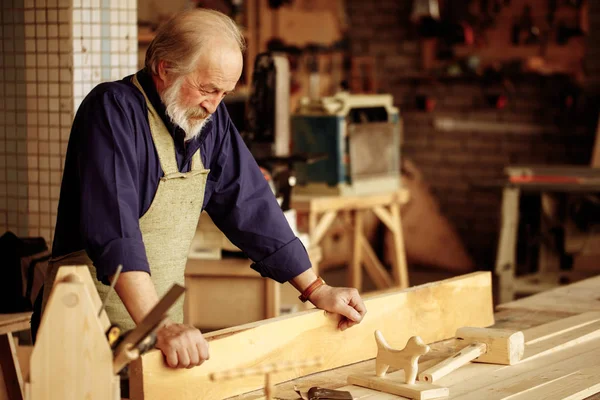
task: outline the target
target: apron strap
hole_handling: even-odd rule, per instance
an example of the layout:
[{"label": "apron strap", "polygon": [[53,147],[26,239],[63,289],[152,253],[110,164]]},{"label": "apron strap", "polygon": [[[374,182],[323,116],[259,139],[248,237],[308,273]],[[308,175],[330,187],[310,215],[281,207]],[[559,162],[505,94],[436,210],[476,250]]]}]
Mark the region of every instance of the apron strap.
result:
[{"label": "apron strap", "polygon": [[132,80],[134,84],[140,91],[143,95],[146,101],[151,134],[157,151],[160,163],[165,175],[171,175],[179,172],[176,156],[176,152],[173,139],[169,134],[161,134],[161,132],[168,132],[168,130],[157,112],[149,100],[146,94],[138,80],[136,75],[134,73]]}]

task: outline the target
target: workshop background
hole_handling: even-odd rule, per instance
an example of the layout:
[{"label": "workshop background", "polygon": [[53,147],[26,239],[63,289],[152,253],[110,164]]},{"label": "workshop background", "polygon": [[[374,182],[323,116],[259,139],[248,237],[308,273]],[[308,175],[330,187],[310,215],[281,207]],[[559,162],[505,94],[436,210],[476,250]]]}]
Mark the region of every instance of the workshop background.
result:
[{"label": "workshop background", "polygon": [[[474,270],[494,270],[501,227],[503,185],[507,177],[504,168],[511,165],[594,166],[600,79],[600,2],[578,0],[378,0],[221,0],[207,1],[169,0],[3,0],[0,10],[2,33],[0,47],[0,232],[11,232],[21,239],[41,238],[51,247],[63,165],[72,118],[83,97],[99,82],[120,79],[141,67],[145,51],[157,27],[175,12],[192,7],[215,8],[232,16],[244,29],[248,47],[245,57],[245,70],[235,95],[226,101],[242,135],[247,128],[245,114],[257,55],[269,50],[285,54],[289,62],[289,112],[293,114],[306,96],[313,98],[332,96],[341,91],[357,94],[390,94],[400,114],[401,136],[398,147],[402,167],[402,183],[413,197],[402,209],[405,246],[413,283]],[[537,265],[538,251],[548,232],[541,232],[539,196],[521,197],[518,256],[521,272],[532,272]],[[320,267],[336,272],[351,261],[352,233],[340,228],[323,241]],[[389,261],[389,236],[374,217],[364,222],[373,248],[382,259]],[[590,213],[583,217],[587,222],[597,218],[595,197],[587,197]],[[577,254],[563,255],[561,268],[573,267]],[[435,239],[431,232],[443,232],[444,242]],[[587,224],[585,235],[595,233]],[[10,249],[14,241],[1,243]]]}]

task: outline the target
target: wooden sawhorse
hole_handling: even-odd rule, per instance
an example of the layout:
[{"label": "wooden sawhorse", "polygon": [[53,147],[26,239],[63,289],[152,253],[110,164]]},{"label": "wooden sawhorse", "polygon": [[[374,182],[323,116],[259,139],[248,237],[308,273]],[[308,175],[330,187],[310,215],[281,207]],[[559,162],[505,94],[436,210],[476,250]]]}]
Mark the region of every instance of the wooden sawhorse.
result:
[{"label": "wooden sawhorse", "polygon": [[[344,195],[340,196],[310,195],[292,195],[291,205],[299,214],[304,213],[308,215],[308,230],[311,246],[317,246],[340,212],[350,212],[353,216],[353,255],[348,276],[348,286],[362,290],[362,265],[378,288],[383,289],[393,287],[407,288],[409,284],[400,213],[400,206],[408,201],[409,195],[408,190],[400,189],[392,192],[369,195]],[[368,209],[372,211],[393,234],[393,252],[391,277],[364,235],[363,228],[363,216]]]}]

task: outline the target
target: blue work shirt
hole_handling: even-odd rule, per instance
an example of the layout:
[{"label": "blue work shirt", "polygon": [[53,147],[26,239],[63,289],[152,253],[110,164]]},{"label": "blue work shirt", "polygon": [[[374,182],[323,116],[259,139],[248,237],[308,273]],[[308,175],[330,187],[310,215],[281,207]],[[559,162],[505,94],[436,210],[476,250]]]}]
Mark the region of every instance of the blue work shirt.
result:
[{"label": "blue work shirt", "polygon": [[[138,221],[150,207],[157,189],[159,180],[164,174],[151,136],[145,99],[127,75],[123,80],[99,84],[85,98],[78,109],[71,129],[59,201],[57,220],[52,252],[54,257],[85,249],[98,271],[98,279],[106,284],[121,263],[124,272],[137,270],[151,273]],[[168,118],[150,74],[142,70],[137,73],[138,79],[152,104],[162,118],[174,140],[178,165],[181,172],[189,172],[193,155],[199,148],[204,166],[210,170],[207,181],[203,207],[220,230],[254,262],[252,267],[262,275],[283,283],[311,267],[305,247],[292,231],[268,184],[230,118],[225,105],[221,103],[200,135],[188,142],[184,142],[184,132]]]}]

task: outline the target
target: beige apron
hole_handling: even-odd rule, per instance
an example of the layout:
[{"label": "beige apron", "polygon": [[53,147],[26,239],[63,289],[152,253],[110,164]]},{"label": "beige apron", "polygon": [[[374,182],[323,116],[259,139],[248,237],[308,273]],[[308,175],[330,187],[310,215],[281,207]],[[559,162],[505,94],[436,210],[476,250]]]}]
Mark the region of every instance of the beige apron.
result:
[{"label": "beige apron", "polygon": [[[203,202],[206,182],[209,171],[203,167],[199,150],[193,155],[191,171],[186,173],[179,172],[176,157],[174,141],[160,117],[148,99],[134,74],[133,83],[144,95],[148,108],[149,123],[152,136],[165,177],[161,177],[155,197],[149,209],[139,220],[140,227],[150,267],[152,280],[160,298],[176,283],[184,285],[184,275],[189,249],[197,227]],[[101,299],[106,297],[109,287],[96,279],[96,270],[85,251],[82,250],[65,256],[50,260],[44,292],[43,304],[45,305],[59,265],[88,265]],[[112,294],[106,306],[106,311],[111,322],[118,325],[125,330],[132,329],[135,325],[118,295]],[[172,308],[170,312],[171,319],[177,322],[183,322],[183,296]]]}]

